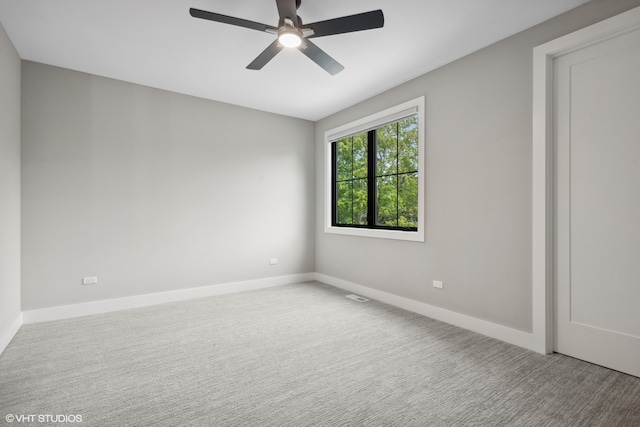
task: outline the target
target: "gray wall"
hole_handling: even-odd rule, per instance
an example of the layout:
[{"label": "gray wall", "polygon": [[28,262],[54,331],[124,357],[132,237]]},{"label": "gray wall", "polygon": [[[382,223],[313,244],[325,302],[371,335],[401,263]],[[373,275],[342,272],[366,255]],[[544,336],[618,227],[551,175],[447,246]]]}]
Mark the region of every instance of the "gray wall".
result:
[{"label": "gray wall", "polygon": [[[22,233],[22,309],[23,310],[314,271],[314,123],[223,104],[26,61],[23,65]],[[81,285],[83,276],[98,276],[98,285]],[[269,266],[269,258],[279,258],[279,265]]]},{"label": "gray wall", "polygon": [[20,97],[21,79],[20,72],[21,66],[20,59],[13,45],[5,32],[4,28],[0,24],[0,335],[6,330],[20,314]]},{"label": "gray wall", "polygon": [[[532,69],[532,49],[536,46],[639,5],[639,0],[595,0],[583,6],[420,77],[318,122],[316,130],[316,271],[325,274],[528,332],[532,331],[531,234]],[[327,130],[421,95],[426,95],[426,243],[416,243],[327,234],[323,233],[323,134]],[[444,290],[432,288],[432,280],[444,280]]]}]

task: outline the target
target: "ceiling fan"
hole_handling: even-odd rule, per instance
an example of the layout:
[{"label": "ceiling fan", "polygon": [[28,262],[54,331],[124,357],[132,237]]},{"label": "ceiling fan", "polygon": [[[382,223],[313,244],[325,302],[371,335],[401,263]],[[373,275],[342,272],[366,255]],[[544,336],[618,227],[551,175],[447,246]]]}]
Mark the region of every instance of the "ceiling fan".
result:
[{"label": "ceiling fan", "polygon": [[190,13],[192,17],[243,27],[273,34],[277,36],[276,40],[270,45],[251,63],[245,68],[253,70],[260,70],[284,48],[296,48],[333,76],[343,70],[343,66],[313,43],[309,39],[313,38],[372,29],[384,27],[384,16],[382,11],[378,10],[321,21],[305,25],[297,14],[297,10],[300,6],[302,0],[276,0],[279,16],[278,26],[274,27],[256,22],[202,10],[190,8]]}]

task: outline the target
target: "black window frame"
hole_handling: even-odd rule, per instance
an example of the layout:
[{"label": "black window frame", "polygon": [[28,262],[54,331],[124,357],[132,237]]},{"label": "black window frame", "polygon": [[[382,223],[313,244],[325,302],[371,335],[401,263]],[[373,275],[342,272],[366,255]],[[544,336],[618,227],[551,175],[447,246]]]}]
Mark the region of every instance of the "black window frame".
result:
[{"label": "black window frame", "polygon": [[[420,118],[416,115],[408,115],[408,116],[397,119],[387,123],[381,124],[372,129],[344,136],[339,139],[330,141],[331,159],[331,227],[364,229],[377,230],[387,230],[409,232],[418,232],[418,226],[414,227],[408,227],[381,225],[376,225],[377,203],[377,187],[376,178],[384,176],[397,176],[415,173],[420,177],[419,152],[416,161],[418,168],[414,171],[409,171],[399,172],[396,168],[396,172],[392,174],[380,175],[377,174],[377,130],[387,125],[401,122],[403,120],[415,116],[420,127]],[[337,147],[340,140],[367,132],[367,224],[341,224],[337,222],[338,192],[338,183],[347,181],[349,180],[338,181],[337,172]],[[351,182],[357,179],[352,177]],[[419,198],[417,203],[420,203]]]}]

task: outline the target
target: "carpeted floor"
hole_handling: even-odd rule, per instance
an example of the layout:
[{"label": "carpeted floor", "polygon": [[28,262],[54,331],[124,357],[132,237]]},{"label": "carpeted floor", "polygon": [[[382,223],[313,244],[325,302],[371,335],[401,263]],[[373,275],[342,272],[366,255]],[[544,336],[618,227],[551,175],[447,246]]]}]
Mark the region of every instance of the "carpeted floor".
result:
[{"label": "carpeted floor", "polygon": [[345,292],[323,284],[305,283],[60,321],[23,326],[0,358],[0,424],[7,414],[82,415],[82,426],[640,426],[640,379],[560,355],[544,356],[374,301],[360,303],[345,298]]}]

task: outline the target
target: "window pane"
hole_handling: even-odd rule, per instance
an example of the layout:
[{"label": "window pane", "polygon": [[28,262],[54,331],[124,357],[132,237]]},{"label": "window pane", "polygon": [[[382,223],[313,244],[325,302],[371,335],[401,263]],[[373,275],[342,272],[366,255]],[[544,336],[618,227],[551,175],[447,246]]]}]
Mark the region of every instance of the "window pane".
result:
[{"label": "window pane", "polygon": [[334,143],[338,145],[337,148],[337,157],[336,161],[337,173],[337,180],[339,181],[352,179],[353,160],[352,155],[352,137],[348,137]]},{"label": "window pane", "polygon": [[417,228],[418,220],[418,173],[402,174],[398,176],[398,226],[403,227],[412,227]]},{"label": "window pane", "polygon": [[352,213],[352,181],[346,181],[337,183],[337,195],[336,218],[337,224],[353,224]]},{"label": "window pane", "polygon": [[377,129],[376,158],[377,162],[376,167],[376,176],[388,175],[397,173],[397,133],[395,124],[388,124]]},{"label": "window pane", "polygon": [[367,133],[361,133],[353,136],[353,178],[367,178],[368,150],[368,142]]},{"label": "window pane", "polygon": [[413,116],[402,120],[398,123],[398,148],[399,162],[398,173],[409,172],[413,172],[418,170],[418,126],[417,117]]},{"label": "window pane", "polygon": [[393,175],[392,176],[380,177],[376,178],[377,192],[377,204],[376,225],[393,226],[397,226],[397,176]]},{"label": "window pane", "polygon": [[366,179],[353,180],[353,223],[356,224],[367,225],[367,217],[368,209],[367,205],[368,195],[368,188]]}]

